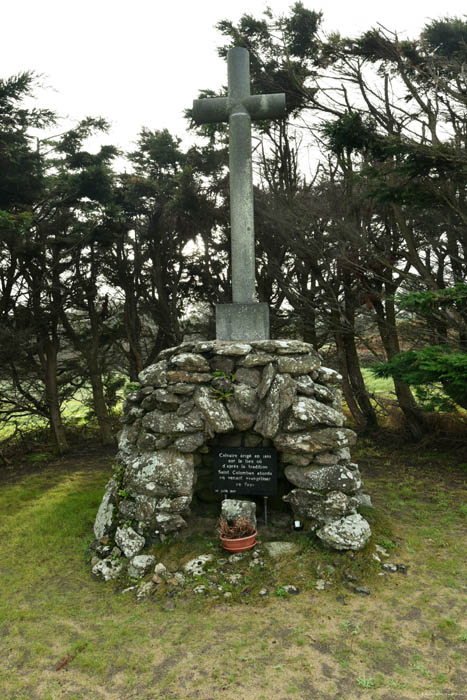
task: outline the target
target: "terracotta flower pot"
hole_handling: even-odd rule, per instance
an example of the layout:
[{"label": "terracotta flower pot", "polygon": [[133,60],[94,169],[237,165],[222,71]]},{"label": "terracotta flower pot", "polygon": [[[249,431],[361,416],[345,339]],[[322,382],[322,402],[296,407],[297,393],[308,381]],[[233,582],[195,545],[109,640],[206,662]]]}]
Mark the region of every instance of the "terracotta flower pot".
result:
[{"label": "terracotta flower pot", "polygon": [[232,539],[220,536],[223,546],[226,550],[234,553],[246,551],[251,549],[255,546],[256,542],[257,530],[253,534],[246,537]]}]

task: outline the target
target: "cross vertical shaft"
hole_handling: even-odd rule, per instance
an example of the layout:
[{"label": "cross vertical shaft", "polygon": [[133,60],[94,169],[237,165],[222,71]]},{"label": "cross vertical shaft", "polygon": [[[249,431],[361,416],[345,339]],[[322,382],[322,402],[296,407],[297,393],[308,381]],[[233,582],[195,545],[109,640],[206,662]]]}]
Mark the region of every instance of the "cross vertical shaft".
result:
[{"label": "cross vertical shaft", "polygon": [[255,253],[251,137],[251,118],[242,103],[243,99],[250,96],[249,57],[248,52],[241,48],[233,48],[228,53],[228,79],[229,99],[235,103],[229,115],[229,158],[230,180],[231,232],[232,297],[234,303],[252,303],[256,301],[255,286]]}]

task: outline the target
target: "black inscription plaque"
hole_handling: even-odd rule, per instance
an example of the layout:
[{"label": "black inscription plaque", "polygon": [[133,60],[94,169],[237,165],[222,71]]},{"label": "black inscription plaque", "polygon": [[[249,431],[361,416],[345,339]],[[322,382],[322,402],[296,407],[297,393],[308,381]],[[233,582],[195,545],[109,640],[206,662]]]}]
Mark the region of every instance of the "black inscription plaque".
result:
[{"label": "black inscription plaque", "polygon": [[228,495],[245,494],[267,496],[272,496],[276,494],[277,486],[277,451],[272,448],[217,447],[212,449],[214,473],[214,489],[216,493],[222,493]]}]

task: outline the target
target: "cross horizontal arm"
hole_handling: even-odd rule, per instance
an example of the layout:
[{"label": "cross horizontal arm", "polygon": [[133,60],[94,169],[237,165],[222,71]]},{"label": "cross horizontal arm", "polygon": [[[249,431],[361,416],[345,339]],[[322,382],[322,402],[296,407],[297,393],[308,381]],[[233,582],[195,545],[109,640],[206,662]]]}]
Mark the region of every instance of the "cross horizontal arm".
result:
[{"label": "cross horizontal arm", "polygon": [[192,113],[194,121],[198,124],[208,123],[225,122],[229,122],[229,116],[237,111],[246,112],[249,114],[252,120],[271,119],[280,118],[286,115],[286,100],[284,92],[274,94],[247,96],[240,100],[235,100],[227,97],[219,98],[207,98],[197,99],[193,101],[193,109]]},{"label": "cross horizontal arm", "polygon": [[193,102],[193,108],[192,113],[194,121],[198,124],[221,122],[228,122],[229,118],[229,99],[225,97],[221,98],[209,98],[195,99]]},{"label": "cross horizontal arm", "polygon": [[248,96],[242,100],[242,104],[246,109],[252,120],[271,119],[281,118],[286,114],[286,98],[285,93],[274,93],[276,94],[256,95]]}]

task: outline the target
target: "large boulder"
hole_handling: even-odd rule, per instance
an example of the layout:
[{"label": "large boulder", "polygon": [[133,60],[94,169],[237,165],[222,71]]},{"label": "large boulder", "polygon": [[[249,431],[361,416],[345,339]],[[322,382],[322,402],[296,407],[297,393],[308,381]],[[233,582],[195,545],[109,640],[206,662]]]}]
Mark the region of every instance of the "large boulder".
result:
[{"label": "large boulder", "polygon": [[319,383],[325,384],[338,385],[342,384],[342,376],[337,371],[330,368],[325,367],[321,366],[317,371],[318,375],[317,380],[318,378]]},{"label": "large boulder", "polygon": [[277,361],[278,367],[280,373],[286,373],[294,375],[302,375],[318,369],[321,363],[318,355],[314,351],[304,355],[287,355],[279,357]]},{"label": "large boulder", "polygon": [[232,420],[236,430],[241,431],[247,431],[252,427],[256,419],[256,415],[258,402],[255,390],[251,387],[244,385],[235,385],[233,391],[233,395],[227,403],[227,410]]},{"label": "large boulder", "polygon": [[345,515],[355,514],[357,502],[355,498],[346,494],[336,491],[331,492],[324,494],[314,491],[302,489],[294,489],[290,493],[283,497],[284,501],[290,503],[295,516],[298,520],[314,520],[325,523],[338,519]]},{"label": "large boulder", "polygon": [[317,531],[318,537],[331,548],[341,550],[347,550],[349,549],[357,551],[363,549],[368,542],[371,536],[371,529],[367,522],[360,514],[355,513],[325,525]]},{"label": "large boulder", "polygon": [[140,372],[138,376],[138,380],[143,386],[148,385],[159,387],[163,387],[167,386],[167,372],[168,364],[166,360],[162,360],[149,366]]},{"label": "large boulder", "polygon": [[238,362],[238,366],[247,368],[264,366],[268,364],[268,363],[272,363],[275,359],[274,355],[262,352],[253,352],[243,358]]},{"label": "large boulder", "polygon": [[145,544],[145,538],[137,533],[134,529],[126,525],[125,526],[117,528],[115,535],[115,543],[124,553],[125,557],[130,558],[139,553],[143,548]]},{"label": "large boulder", "polygon": [[292,405],[296,392],[296,384],[290,375],[284,375],[278,374],[273,380],[269,391],[258,413],[258,419],[254,427],[255,431],[267,438],[274,438],[279,429],[281,418],[287,410]]},{"label": "large boulder", "polygon": [[292,465],[288,465],[285,470],[285,475],[290,482],[299,488],[317,491],[339,491],[348,494],[352,494],[358,491],[361,487],[362,483],[358,469],[352,470],[344,466],[339,465],[335,465],[327,467],[315,468],[313,466],[303,467]]},{"label": "large boulder", "polygon": [[248,501],[237,499],[226,499],[222,501],[221,512],[221,517],[228,521],[235,520],[239,518],[244,518],[250,521],[256,529],[256,504],[252,501]]},{"label": "large boulder", "polygon": [[194,454],[181,453],[173,449],[163,449],[153,453],[147,453],[134,458],[133,462],[128,466],[125,475],[125,486],[131,495],[144,494],[152,496],[192,496],[194,481]]},{"label": "large boulder", "polygon": [[292,406],[292,415],[286,427],[291,431],[302,430],[320,424],[341,427],[344,423],[344,417],[341,412],[337,411],[331,407],[318,401],[313,398],[301,396],[295,400]]},{"label": "large boulder", "polygon": [[166,411],[178,411],[180,404],[184,401],[183,397],[163,388],[159,388],[154,391],[152,395],[145,398],[142,403],[142,407],[147,411],[150,411],[157,407],[158,407]]},{"label": "large boulder", "polygon": [[155,565],[156,561],[155,556],[151,555],[136,555],[130,560],[127,571],[130,578],[139,579],[145,576],[146,573]]},{"label": "large boulder", "polygon": [[154,433],[169,434],[181,434],[197,432],[204,428],[204,419],[202,414],[198,409],[194,408],[185,416],[179,416],[176,412],[172,413],[167,413],[156,409],[146,414],[142,420],[142,424],[145,429]]},{"label": "large boulder", "polygon": [[216,355],[235,356],[245,356],[252,350],[252,346],[250,344],[238,342],[232,342],[216,341],[213,348]]},{"label": "large boulder", "polygon": [[312,455],[318,454],[326,451],[354,445],[356,441],[356,435],[354,431],[346,428],[325,428],[293,433],[282,431],[277,434],[274,439],[274,443],[277,448],[282,451],[297,453],[304,453]]},{"label": "large boulder", "polygon": [[170,362],[171,366],[183,370],[199,372],[210,372],[210,367],[208,361],[202,355],[193,353],[182,353],[173,357]]},{"label": "large boulder", "polygon": [[315,393],[315,385],[312,379],[309,375],[302,375],[295,377],[297,387],[298,394],[303,394],[307,396],[313,396]]},{"label": "large boulder", "polygon": [[199,410],[205,418],[207,431],[213,436],[217,433],[225,433],[234,430],[234,425],[223,403],[213,396],[211,390],[207,387],[200,387],[195,390],[194,397],[194,401]]},{"label": "large boulder", "polygon": [[235,374],[235,379],[236,383],[240,384],[244,384],[248,386],[253,388],[257,387],[260,383],[261,379],[261,374],[258,370],[254,369],[244,368],[239,368]]},{"label": "large boulder", "polygon": [[[141,431],[137,441],[138,454],[141,454],[158,451],[167,447],[171,444],[175,436],[171,435],[154,434],[146,431]],[[133,462],[135,455],[135,450],[133,449],[130,453],[123,456],[120,450],[119,456],[125,465]]]},{"label": "large boulder", "polygon": [[117,436],[118,448],[118,452],[117,456],[119,460],[125,464],[134,455],[135,449],[135,445],[138,439],[137,426],[133,426],[128,424],[122,426],[122,430],[118,432]]},{"label": "large boulder", "polygon": [[258,397],[262,400],[266,396],[270,389],[273,381],[276,375],[277,371],[273,363],[268,363],[263,369],[261,380],[257,390]]},{"label": "large boulder", "polygon": [[106,486],[105,492],[97,513],[94,525],[94,534],[97,540],[111,533],[115,526],[116,504],[118,487],[115,480],[111,479]]},{"label": "large boulder", "polygon": [[123,569],[123,564],[121,559],[113,559],[109,557],[98,561],[92,568],[92,573],[96,576],[103,579],[105,581],[113,580],[119,577]]}]

